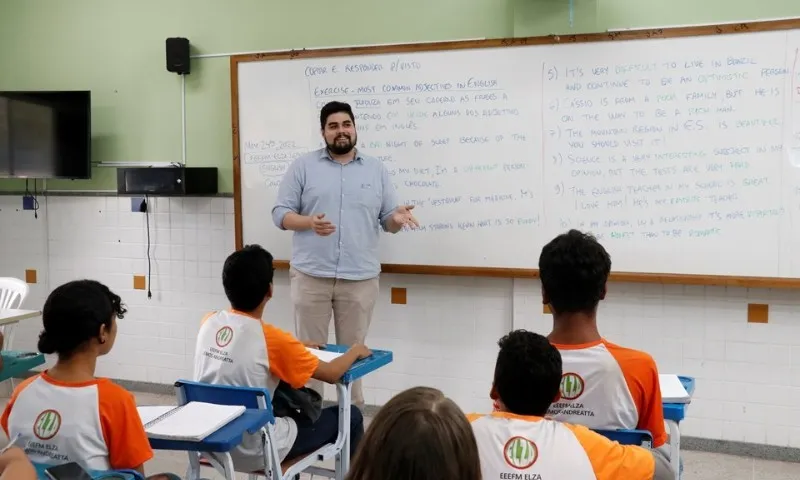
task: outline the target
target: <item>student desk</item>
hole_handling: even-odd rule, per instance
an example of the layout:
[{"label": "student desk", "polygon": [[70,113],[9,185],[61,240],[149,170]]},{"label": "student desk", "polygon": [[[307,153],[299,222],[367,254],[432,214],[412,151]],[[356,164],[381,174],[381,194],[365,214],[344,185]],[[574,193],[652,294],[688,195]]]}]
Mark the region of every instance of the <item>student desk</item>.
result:
[{"label": "student desk", "polygon": [[[6,326],[10,328],[21,321],[41,316],[41,311],[35,310],[11,309],[0,309],[0,329]],[[3,333],[5,333],[5,344],[1,347],[8,349],[13,348],[14,333],[13,329],[7,332],[3,328]]]},{"label": "student desk", "polygon": [[[355,362],[343,376],[340,382],[336,384],[339,409],[339,434],[336,441],[334,450],[337,450],[335,476],[336,480],[344,480],[350,466],[350,416],[352,383],[361,378],[387,365],[393,361],[393,353],[389,351],[371,349],[372,356]],[[330,345],[325,345],[324,350],[339,353],[344,353],[351,347],[340,345]],[[312,467],[309,472],[324,475],[325,472]],[[317,460],[324,460],[324,457]]]},{"label": "student desk", "polygon": [[[681,472],[680,443],[680,435],[679,423],[685,418],[689,403],[663,403],[664,418],[669,433],[670,462],[676,474],[676,480],[680,478]],[[596,432],[622,444],[639,445],[651,448],[652,436],[649,431],[620,429],[622,430],[595,430]],[[691,377],[679,376],[681,383],[691,399],[695,389],[695,379]]]},{"label": "student desk", "polygon": [[0,370],[0,382],[17,377],[24,373],[28,372],[45,363],[45,355],[35,352],[9,351],[2,351],[0,354],[2,356],[3,364],[2,370]]},{"label": "student desk", "polygon": [[37,310],[6,309],[5,309],[0,309],[0,326],[11,325],[27,319],[33,318],[41,315],[41,312]]},{"label": "student desk", "polygon": [[[670,460],[676,474],[676,479],[680,478],[680,435],[679,423],[685,418],[689,403],[663,403],[664,418],[667,425],[670,441],[670,449],[671,455]],[[689,395],[690,401],[693,396],[695,388],[695,380],[693,377],[679,376],[679,379]]]},{"label": "student desk", "polygon": [[199,442],[164,439],[149,438],[149,443],[154,450],[167,450],[207,452],[224,453],[230,451],[241,443],[245,433],[256,434],[269,422],[270,418],[269,412],[257,409],[247,409],[243,414]]},{"label": "student desk", "polygon": [[[272,415],[270,403],[268,410],[248,409],[243,415],[220,429],[202,441],[198,442],[169,440],[149,438],[150,446],[156,450],[168,450],[219,453],[228,478],[233,480],[234,470],[230,451],[240,444],[245,433],[257,434],[268,422]],[[372,355],[353,364],[336,386],[340,413],[338,435],[334,444],[323,448],[316,458],[309,459],[311,463],[335,456],[336,469],[334,475],[337,480],[343,480],[349,468],[350,458],[350,416],[352,383],[370,373],[390,363],[394,359],[391,351],[372,350]],[[308,472],[328,476],[330,472],[314,467],[308,468],[308,462],[300,461],[282,476],[288,479],[305,467]],[[187,480],[196,480],[200,478],[199,464],[195,461],[190,462]],[[326,345],[324,350],[340,353],[346,352],[349,347],[336,345]]]}]

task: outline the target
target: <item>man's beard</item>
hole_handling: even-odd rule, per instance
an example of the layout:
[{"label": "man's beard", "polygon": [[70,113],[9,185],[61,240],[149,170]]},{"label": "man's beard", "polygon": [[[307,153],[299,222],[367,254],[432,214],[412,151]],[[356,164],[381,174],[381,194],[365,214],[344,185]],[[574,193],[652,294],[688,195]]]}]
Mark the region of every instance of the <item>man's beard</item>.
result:
[{"label": "man's beard", "polygon": [[332,143],[327,143],[327,148],[332,154],[339,155],[343,155],[348,153],[356,146],[357,137],[352,139],[347,134],[341,134],[336,137]]}]

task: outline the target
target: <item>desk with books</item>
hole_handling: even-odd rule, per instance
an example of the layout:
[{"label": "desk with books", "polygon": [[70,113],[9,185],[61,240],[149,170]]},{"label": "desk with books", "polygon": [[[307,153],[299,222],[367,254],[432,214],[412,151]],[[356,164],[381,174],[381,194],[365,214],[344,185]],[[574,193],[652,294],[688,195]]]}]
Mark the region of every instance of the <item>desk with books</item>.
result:
[{"label": "desk with books", "polygon": [[[677,480],[681,477],[682,466],[680,442],[681,442],[680,423],[685,417],[695,389],[695,379],[691,377],[666,374],[660,374],[659,383],[662,396],[663,414],[669,437],[670,462],[673,467]],[[644,446],[650,449],[652,442],[652,433],[644,430],[613,430],[595,429],[596,432],[622,444],[631,444]]]},{"label": "desk with books", "polygon": [[[312,466],[306,469],[301,463],[298,468],[293,468],[286,472],[285,478],[293,478],[294,470],[305,471],[317,475],[344,480],[350,465],[350,422],[352,383],[361,378],[387,365],[393,361],[393,352],[373,349],[370,357],[356,361],[344,375],[341,380],[336,386],[339,411],[339,434],[333,447],[329,452],[335,456],[335,472]],[[322,360],[328,362],[346,352],[350,348],[342,345],[325,345],[324,350],[309,349]],[[316,461],[323,461],[331,456],[322,454]]]},{"label": "desk with books", "polygon": [[671,375],[670,376],[660,375],[664,417],[669,436],[671,463],[676,473],[676,480],[680,478],[682,469],[681,464],[680,450],[681,434],[679,424],[684,420],[695,389],[695,379],[692,377]]},{"label": "desk with books", "polygon": [[[190,455],[190,464],[186,479],[195,480],[200,479],[200,465],[213,466],[227,478],[233,480],[235,474],[230,452],[241,443],[245,433],[256,434],[273,421],[271,399],[267,398],[263,408],[255,408],[256,404],[249,404],[235,412],[219,408],[218,422],[228,422],[207,434],[206,421],[196,425],[191,422],[171,422],[172,433],[156,434],[154,426],[173,415],[178,418],[181,406],[197,409],[202,407],[189,407],[186,399],[182,397],[180,388],[190,388],[190,382],[179,381],[179,406],[139,406],[139,412],[147,431],[151,447],[156,450],[165,450],[210,453],[221,460],[217,465],[199,462],[196,455]],[[282,478],[291,478],[304,471],[340,480],[344,480],[350,464],[350,420],[351,390],[353,382],[390,363],[394,357],[391,351],[372,350],[372,356],[355,362],[336,385],[339,408],[339,431],[335,443],[319,450],[316,456],[304,459],[294,464],[281,474]],[[311,352],[325,360],[329,360],[346,351],[348,347],[328,344],[324,350]],[[314,463],[329,459],[335,457],[335,471],[315,467]],[[207,387],[232,390],[238,387],[212,386],[201,384]],[[218,405],[235,405],[227,401],[211,401]],[[187,418],[192,416],[185,412],[179,416]],[[210,397],[200,401],[211,402]],[[207,421],[210,414],[203,414]],[[224,420],[229,415],[233,420]],[[178,423],[186,426],[177,428]],[[262,389],[267,396],[266,389]]]}]

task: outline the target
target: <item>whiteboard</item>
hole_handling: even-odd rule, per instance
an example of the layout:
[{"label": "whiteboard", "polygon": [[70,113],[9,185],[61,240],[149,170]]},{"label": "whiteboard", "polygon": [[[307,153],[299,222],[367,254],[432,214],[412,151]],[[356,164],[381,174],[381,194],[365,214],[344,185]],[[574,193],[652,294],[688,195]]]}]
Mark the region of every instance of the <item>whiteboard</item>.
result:
[{"label": "whiteboard", "polygon": [[540,45],[272,60],[267,58],[232,63],[237,102],[242,244],[260,243],[279,260],[291,259],[292,233],[275,228],[270,216],[282,176],[294,158],[324,146],[319,127],[319,108],[330,100],[348,101],[355,110],[359,149],[384,161],[403,203],[413,204],[422,228],[381,237],[381,262],[386,264],[535,269],[542,246],[571,227],[594,233],[611,254],[613,271],[763,277],[800,277],[800,257],[792,248],[800,243],[800,119],[795,112],[800,101],[799,31],[791,30],[743,34],[549,45]]}]

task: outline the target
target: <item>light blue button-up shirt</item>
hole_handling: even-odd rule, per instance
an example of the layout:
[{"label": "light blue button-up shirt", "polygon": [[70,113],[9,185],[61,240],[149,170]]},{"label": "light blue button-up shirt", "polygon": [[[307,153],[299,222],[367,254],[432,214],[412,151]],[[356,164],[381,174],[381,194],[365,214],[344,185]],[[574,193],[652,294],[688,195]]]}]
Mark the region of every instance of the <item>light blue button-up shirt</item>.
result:
[{"label": "light blue button-up shirt", "polygon": [[282,223],[285,215],[290,212],[306,216],[321,214],[337,228],[330,236],[319,236],[312,229],[294,232],[291,265],[299,271],[311,276],[352,280],[366,280],[380,275],[379,246],[380,229],[386,230],[388,219],[397,206],[397,195],[386,168],[380,160],[357,152],[354,160],[344,164],[334,161],[324,148],[298,158],[290,165],[280,184],[275,205],[272,210],[273,221],[278,228],[284,229]]}]

